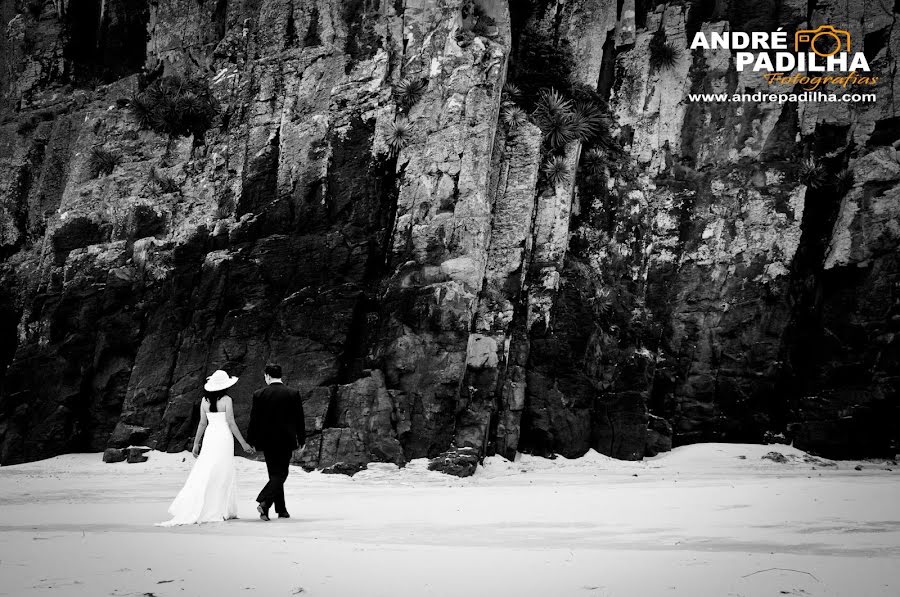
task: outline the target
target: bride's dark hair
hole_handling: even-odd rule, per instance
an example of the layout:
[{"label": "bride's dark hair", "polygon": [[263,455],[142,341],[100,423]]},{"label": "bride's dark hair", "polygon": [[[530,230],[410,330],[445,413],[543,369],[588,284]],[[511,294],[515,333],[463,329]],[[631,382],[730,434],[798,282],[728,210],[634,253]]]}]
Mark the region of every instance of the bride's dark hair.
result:
[{"label": "bride's dark hair", "polygon": [[222,390],[214,391],[205,391],[204,399],[208,400],[210,405],[210,412],[218,412],[217,407],[217,401],[221,398],[227,394],[227,388]]}]

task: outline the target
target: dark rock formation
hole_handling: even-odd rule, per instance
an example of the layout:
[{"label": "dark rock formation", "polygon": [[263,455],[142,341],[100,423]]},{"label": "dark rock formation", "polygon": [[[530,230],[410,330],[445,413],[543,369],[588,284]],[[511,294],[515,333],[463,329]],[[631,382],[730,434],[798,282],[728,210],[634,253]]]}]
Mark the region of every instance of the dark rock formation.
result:
[{"label": "dark rock formation", "polygon": [[474,474],[479,463],[479,453],[473,448],[469,447],[457,448],[453,447],[434,458],[429,462],[428,469],[459,477],[467,477]]},{"label": "dark rock formation", "polygon": [[761,457],[763,459],[767,459],[772,461],[776,463],[785,463],[789,461],[782,453],[773,451],[768,453]]},{"label": "dark rock formation", "polygon": [[359,463],[349,463],[339,462],[322,468],[321,472],[324,474],[341,474],[352,477],[352,476],[361,471],[366,469],[366,465]]},{"label": "dark rock formation", "polygon": [[[507,2],[498,0],[197,2],[192,0],[27,3],[0,0],[0,464],[16,463],[70,451],[103,451],[113,461],[135,444],[175,452],[191,447],[203,378],[218,367],[242,378],[233,391],[238,425],[245,426],[265,361],[276,360],[304,397],[309,441],[294,459],[304,467],[356,472],[372,461],[397,463],[421,457],[454,474],[471,474],[484,454],[582,455],[589,449],[633,460],[696,441],[759,441],[781,435],[798,447],[829,457],[894,456],[900,440],[900,266],[898,262],[900,165],[893,86],[900,41],[893,16],[874,0],[854,4],[782,2],[760,13],[731,2],[650,3],[606,0]],[[795,29],[825,23],[846,25],[879,78],[877,103],[691,103],[688,92],[769,90],[759,74],[735,73],[730,51],[688,51],[694,31]],[[537,87],[549,84],[602,108],[609,135],[570,142],[556,151],[564,176],[547,177],[548,140],[531,121],[512,126],[505,111],[513,102],[532,110]],[[136,100],[169,76],[209,89],[217,115],[186,137],[151,122]],[[666,69],[651,66],[651,42],[663,36],[676,52]],[[196,98],[180,98],[182,110],[197,110]]]},{"label": "dark rock formation", "polygon": [[108,448],[104,451],[103,458],[103,462],[108,463],[114,463],[121,462],[125,461],[127,457],[125,449],[112,448]]},{"label": "dark rock formation", "polygon": [[147,462],[148,458],[145,454],[151,449],[144,447],[129,447],[123,451],[126,455],[126,459],[129,464]]},{"label": "dark rock formation", "polygon": [[668,451],[672,449],[672,440],[673,430],[671,424],[665,419],[651,415],[648,424],[645,451],[645,455],[650,457],[658,455],[659,453]]}]

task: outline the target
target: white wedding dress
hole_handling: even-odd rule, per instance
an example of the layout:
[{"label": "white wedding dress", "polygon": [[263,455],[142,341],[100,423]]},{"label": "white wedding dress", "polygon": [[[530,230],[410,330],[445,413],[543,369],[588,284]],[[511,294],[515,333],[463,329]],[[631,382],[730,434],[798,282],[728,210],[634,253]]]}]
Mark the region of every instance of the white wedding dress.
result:
[{"label": "white wedding dress", "polygon": [[220,521],[237,518],[236,481],[234,458],[234,440],[226,419],[226,413],[218,412],[207,412],[208,425],[204,433],[200,453],[183,487],[167,510],[174,518],[157,526],[171,526]]}]

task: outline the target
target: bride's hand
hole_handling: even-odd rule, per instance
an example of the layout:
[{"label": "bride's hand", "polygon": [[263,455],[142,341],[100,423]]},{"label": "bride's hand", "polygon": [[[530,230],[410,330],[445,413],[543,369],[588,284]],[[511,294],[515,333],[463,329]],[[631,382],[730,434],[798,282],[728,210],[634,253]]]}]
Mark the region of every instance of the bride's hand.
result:
[{"label": "bride's hand", "polygon": [[244,446],[244,451],[252,455],[256,453],[256,451],[254,447],[249,445]]},{"label": "bride's hand", "polygon": [[195,445],[192,451],[192,454],[195,458],[198,457],[200,451],[200,447]]}]

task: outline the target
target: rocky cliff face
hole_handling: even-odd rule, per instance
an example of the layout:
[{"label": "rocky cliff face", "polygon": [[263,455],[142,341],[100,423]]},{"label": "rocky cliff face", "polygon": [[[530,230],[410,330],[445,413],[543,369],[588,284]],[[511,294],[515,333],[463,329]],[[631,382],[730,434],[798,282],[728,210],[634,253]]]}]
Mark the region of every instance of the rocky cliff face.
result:
[{"label": "rocky cliff face", "polygon": [[[900,40],[895,14],[874,0],[848,7],[843,4],[701,2],[434,0],[198,0],[58,2],[0,0],[0,368],[0,463],[9,464],[65,452],[142,445],[179,452],[192,441],[203,379],[218,367],[242,377],[234,392],[238,424],[244,427],[265,361],[276,360],[304,394],[309,441],[296,460],[308,467],[433,457],[455,447],[513,456],[516,451],[577,456],[589,449],[634,460],[678,444],[699,441],[757,441],[783,433],[800,447],[834,457],[893,454],[898,445],[900,170],[894,75]],[[690,52],[687,43],[696,31],[796,29],[823,23],[846,24],[880,78],[877,103],[690,103],[687,93],[761,89],[764,79],[735,71],[730,51]],[[558,175],[549,174],[547,140],[532,122],[509,123],[514,83],[528,96],[535,80],[564,87],[604,107],[609,134],[602,142],[573,140],[557,151]],[[179,130],[184,114],[196,114],[199,97],[214,107],[212,121]],[[168,113],[154,113],[154,88],[180,94]],[[665,68],[652,64],[653,45],[663,36],[674,53]],[[532,96],[515,100],[530,109]]]}]

